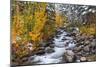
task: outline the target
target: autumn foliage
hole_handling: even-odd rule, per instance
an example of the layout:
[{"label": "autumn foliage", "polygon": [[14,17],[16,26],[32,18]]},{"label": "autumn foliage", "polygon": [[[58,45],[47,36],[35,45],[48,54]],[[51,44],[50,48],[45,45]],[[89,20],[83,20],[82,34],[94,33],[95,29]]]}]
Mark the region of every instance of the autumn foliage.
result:
[{"label": "autumn foliage", "polygon": [[[29,2],[13,1],[13,5],[12,3],[11,8],[12,6],[11,13],[12,11],[11,16],[11,34],[12,54],[13,58],[12,56],[13,61],[18,62],[21,64],[18,60],[14,59],[16,58],[20,60],[20,58],[25,57],[23,56],[28,56],[33,53],[39,50],[37,49],[40,49],[41,43],[46,42],[48,42],[51,38],[52,40],[52,37],[56,35],[57,28],[58,29],[63,27],[65,28],[69,33],[68,28],[73,27],[77,27],[81,30],[78,32],[83,33],[85,33],[89,35],[96,35],[95,19],[95,16],[91,17],[91,18],[88,22],[89,24],[88,25],[84,25],[82,26],[79,22],[71,23],[68,22],[68,18],[64,15],[62,15],[62,13],[55,11],[55,6],[51,5],[47,3],[41,2],[42,3],[36,2]],[[30,47],[30,42],[31,44],[32,49],[27,48]],[[64,27],[64,23],[65,25],[66,23],[66,27]],[[91,13],[90,16],[92,16]],[[90,18],[89,16],[88,18]],[[94,20],[91,20],[92,19]],[[92,25],[89,25],[90,24]]]},{"label": "autumn foliage", "polygon": [[[12,54],[20,58],[29,54],[30,52],[30,51],[27,46],[28,42],[29,44],[31,40],[32,41],[31,43],[33,44],[32,47],[33,50],[31,51],[35,51],[38,50],[40,43],[44,41],[49,40],[55,33],[56,27],[61,27],[63,24],[63,19],[62,19],[63,17],[61,15],[54,12],[50,13],[52,14],[52,16],[47,13],[47,5],[48,7],[47,3],[30,2],[29,2],[14,2],[16,1],[12,2],[15,4],[11,6],[13,7],[12,11],[12,20],[11,25],[12,23],[11,27],[12,45],[12,50],[14,51],[13,53],[15,54]],[[54,17],[54,18],[51,22],[51,18]]]}]

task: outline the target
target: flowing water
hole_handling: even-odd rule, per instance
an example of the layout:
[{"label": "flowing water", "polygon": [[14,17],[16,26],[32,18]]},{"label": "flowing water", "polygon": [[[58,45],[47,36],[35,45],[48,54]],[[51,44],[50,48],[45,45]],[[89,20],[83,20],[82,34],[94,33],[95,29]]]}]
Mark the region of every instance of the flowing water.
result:
[{"label": "flowing water", "polygon": [[38,62],[35,64],[46,64],[57,63],[61,63],[62,61],[62,57],[63,59],[62,55],[63,56],[67,49],[73,49],[73,46],[74,48],[76,44],[74,42],[73,38],[67,35],[69,34],[65,31],[61,29],[57,30],[61,33],[59,34],[58,34],[54,37],[54,41],[52,42],[55,43],[50,45],[54,45],[54,49],[53,47],[54,51],[53,53],[45,53],[44,55],[38,56],[40,55],[30,56],[34,58],[34,59],[30,61],[33,62]]}]

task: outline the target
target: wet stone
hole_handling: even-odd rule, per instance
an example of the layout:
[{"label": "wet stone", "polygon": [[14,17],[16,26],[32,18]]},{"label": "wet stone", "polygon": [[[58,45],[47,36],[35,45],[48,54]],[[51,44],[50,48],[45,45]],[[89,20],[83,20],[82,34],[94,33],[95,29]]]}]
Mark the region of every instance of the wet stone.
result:
[{"label": "wet stone", "polygon": [[62,40],[64,41],[69,39],[63,38]]},{"label": "wet stone", "polygon": [[36,55],[41,55],[45,54],[45,50],[40,50],[36,52]]},{"label": "wet stone", "polygon": [[59,38],[61,36],[56,36],[56,38]]},{"label": "wet stone", "polygon": [[69,32],[69,34],[64,35],[67,36],[71,37],[72,36]]},{"label": "wet stone", "polygon": [[51,53],[55,52],[53,48],[47,47],[45,50],[46,53]]},{"label": "wet stone", "polygon": [[54,44],[49,44],[51,45],[48,47],[53,48],[55,47]]}]

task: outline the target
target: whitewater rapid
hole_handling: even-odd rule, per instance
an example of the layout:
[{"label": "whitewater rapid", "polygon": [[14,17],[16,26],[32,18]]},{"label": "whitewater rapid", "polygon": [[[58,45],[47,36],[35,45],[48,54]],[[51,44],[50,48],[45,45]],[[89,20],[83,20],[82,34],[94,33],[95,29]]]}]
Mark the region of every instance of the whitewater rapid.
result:
[{"label": "whitewater rapid", "polygon": [[[41,55],[38,55],[30,56],[34,58],[34,59],[30,61],[32,62],[38,62],[35,64],[48,64],[57,63],[61,63],[63,60],[62,61],[63,57],[63,56],[67,49],[71,49],[77,45],[75,44],[73,38],[69,36],[66,36],[69,34],[67,32],[61,29],[57,30],[61,33],[59,34],[58,34],[52,39],[54,39],[53,43],[55,43],[50,45],[54,45],[54,49],[53,47],[54,51],[53,53],[44,53],[46,54],[39,56]],[[57,37],[56,38],[56,36],[57,36]]]}]

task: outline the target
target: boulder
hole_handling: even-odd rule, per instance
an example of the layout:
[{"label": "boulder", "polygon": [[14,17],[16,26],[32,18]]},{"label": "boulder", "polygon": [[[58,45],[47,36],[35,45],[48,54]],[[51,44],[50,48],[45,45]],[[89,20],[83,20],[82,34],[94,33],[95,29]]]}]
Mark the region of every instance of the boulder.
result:
[{"label": "boulder", "polygon": [[65,54],[64,52],[63,58],[65,62],[70,62],[68,63],[73,62],[75,61],[75,55],[73,51],[71,50],[67,50]]}]

